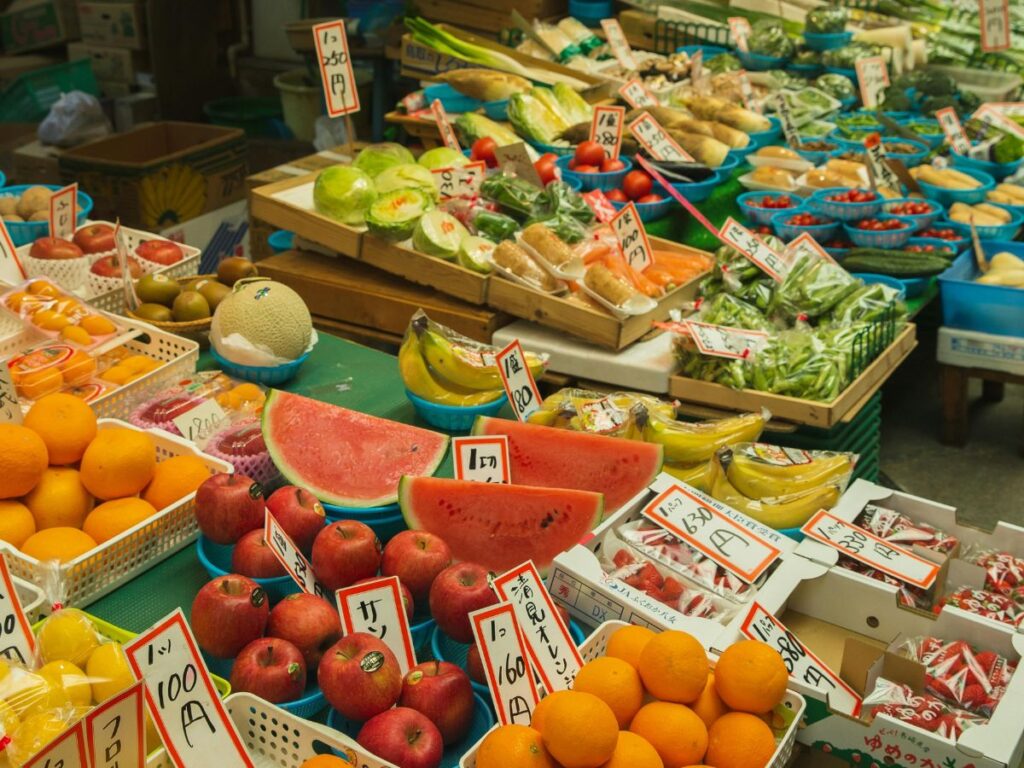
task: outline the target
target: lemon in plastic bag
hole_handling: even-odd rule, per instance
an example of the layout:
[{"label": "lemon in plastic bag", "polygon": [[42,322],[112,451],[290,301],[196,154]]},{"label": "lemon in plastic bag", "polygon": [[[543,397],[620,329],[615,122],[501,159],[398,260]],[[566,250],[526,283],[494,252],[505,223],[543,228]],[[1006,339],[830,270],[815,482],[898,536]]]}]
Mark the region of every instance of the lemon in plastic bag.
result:
[{"label": "lemon in plastic bag", "polygon": [[47,663],[39,669],[38,673],[53,685],[64,690],[73,705],[80,706],[89,706],[92,702],[92,692],[90,682],[83,670],[69,661],[58,660]]},{"label": "lemon in plastic bag", "polygon": [[86,666],[86,674],[92,686],[92,698],[94,703],[99,704],[130,686],[135,681],[128,663],[126,655],[120,643],[110,642],[101,645],[92,652]]},{"label": "lemon in plastic bag", "polygon": [[92,653],[100,643],[100,638],[93,623],[85,614],[75,609],[64,608],[45,620],[38,633],[38,651],[44,663],[60,660],[69,661],[79,667],[83,667]]}]

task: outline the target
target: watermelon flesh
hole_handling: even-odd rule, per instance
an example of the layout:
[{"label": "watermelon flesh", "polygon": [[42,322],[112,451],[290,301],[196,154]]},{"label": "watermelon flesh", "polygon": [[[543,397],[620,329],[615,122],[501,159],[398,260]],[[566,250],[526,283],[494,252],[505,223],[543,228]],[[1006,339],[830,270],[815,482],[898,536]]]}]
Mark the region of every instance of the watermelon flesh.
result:
[{"label": "watermelon flesh", "polygon": [[388,420],[272,388],[264,406],[262,424],[263,436],[270,456],[282,475],[291,483],[308,489],[325,503],[344,507],[363,508],[392,504],[397,501],[399,480],[404,476],[432,475],[444,459],[449,441],[447,436],[417,427]]},{"label": "watermelon flesh", "polygon": [[403,477],[400,484],[399,501],[406,524],[411,529],[428,531],[441,537],[448,544],[455,560],[479,563],[491,571],[500,573],[531,559],[542,573],[546,572],[555,556],[580,542],[602,519],[603,502],[600,494],[584,491],[486,483],[429,477]]},{"label": "watermelon flesh", "polygon": [[569,488],[603,493],[606,514],[612,514],[647,487],[660,472],[663,461],[663,449],[660,445],[503,419],[480,416],[473,426],[473,435],[505,435],[509,437],[511,483],[552,488]]}]

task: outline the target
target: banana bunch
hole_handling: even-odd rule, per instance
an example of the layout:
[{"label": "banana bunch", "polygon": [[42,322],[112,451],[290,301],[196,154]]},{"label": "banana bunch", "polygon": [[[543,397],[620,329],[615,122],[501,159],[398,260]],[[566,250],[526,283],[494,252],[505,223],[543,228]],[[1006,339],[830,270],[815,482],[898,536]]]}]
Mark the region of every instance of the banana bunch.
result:
[{"label": "banana bunch", "polygon": [[630,392],[615,392],[606,394],[584,389],[566,388],[556,392],[544,399],[539,410],[534,412],[528,420],[533,423],[578,431],[583,431],[628,439],[641,440],[642,436],[638,423],[640,414],[652,409],[666,419],[674,418],[675,410],[673,406],[649,395]]},{"label": "banana bunch", "polygon": [[205,210],[207,195],[207,180],[204,176],[188,166],[177,164],[164,167],[142,179],[140,186],[140,211],[143,222],[147,228],[157,230],[198,216]]},{"label": "banana bunch", "polygon": [[690,467],[708,462],[720,447],[734,443],[754,441],[760,436],[765,424],[765,418],[759,414],[748,413],[704,422],[689,423],[666,418],[660,413],[648,411],[641,425],[643,438],[647,442],[653,442],[663,445],[666,462],[682,467]]},{"label": "banana bunch", "polygon": [[682,465],[674,463],[664,462],[662,470],[677,479],[698,490],[708,492],[706,480],[710,466],[710,462],[706,461],[690,465]]},{"label": "banana bunch", "polygon": [[853,454],[821,451],[801,451],[793,452],[773,446],[746,443],[732,446],[731,458],[726,467],[727,480],[741,493],[755,499],[780,497],[799,493],[830,483],[844,488],[853,469]]}]

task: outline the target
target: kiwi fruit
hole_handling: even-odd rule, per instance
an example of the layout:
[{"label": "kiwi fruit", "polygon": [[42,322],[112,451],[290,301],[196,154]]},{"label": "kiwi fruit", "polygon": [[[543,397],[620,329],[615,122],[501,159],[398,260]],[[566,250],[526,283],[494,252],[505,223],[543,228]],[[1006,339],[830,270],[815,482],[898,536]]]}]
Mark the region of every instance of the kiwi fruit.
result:
[{"label": "kiwi fruit", "polygon": [[209,318],[211,314],[210,305],[199,291],[186,291],[180,293],[174,300],[172,310],[175,322],[189,322]]},{"label": "kiwi fruit", "polygon": [[145,320],[156,322],[173,322],[174,318],[170,309],[162,304],[148,302],[141,304],[134,312],[135,315]]},{"label": "kiwi fruit", "polygon": [[208,302],[211,311],[215,311],[220,302],[232,292],[230,288],[222,283],[216,281],[210,280],[201,285],[197,290]]},{"label": "kiwi fruit", "polygon": [[134,288],[141,302],[160,304],[169,308],[182,290],[177,281],[163,274],[149,274],[141,277]]}]

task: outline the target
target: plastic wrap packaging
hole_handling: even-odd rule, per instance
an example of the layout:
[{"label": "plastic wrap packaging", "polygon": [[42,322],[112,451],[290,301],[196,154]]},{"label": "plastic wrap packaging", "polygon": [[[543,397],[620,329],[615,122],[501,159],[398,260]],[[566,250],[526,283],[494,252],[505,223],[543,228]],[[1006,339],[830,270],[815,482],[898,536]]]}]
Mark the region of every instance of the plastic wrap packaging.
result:
[{"label": "plastic wrap packaging", "polygon": [[[715,265],[711,274],[701,282],[701,295],[706,298],[725,292],[751,305],[763,313],[767,312],[773,300],[776,284],[769,276],[737,250],[727,246],[721,246],[715,253]],[[770,235],[761,237],[768,245],[781,252],[785,245],[779,240]]]},{"label": "plastic wrap packaging", "polygon": [[771,310],[792,320],[801,317],[815,319],[826,315],[844,299],[852,294],[863,284],[840,266],[823,258],[808,255],[797,259],[782,282],[776,289]]},{"label": "plastic wrap packaging", "polygon": [[[132,413],[129,419],[131,423],[143,429],[158,428],[180,436],[181,432],[173,420],[207,400],[214,399],[224,412],[230,422],[252,419],[260,414],[266,398],[265,389],[253,383],[235,381],[220,371],[198,372],[192,376],[177,381],[174,387],[164,391],[138,406]],[[212,435],[212,431],[196,437],[201,448]]]},{"label": "plastic wrap packaging", "polygon": [[968,547],[960,556],[961,559],[982,567],[986,570],[985,584],[986,588],[997,593],[1009,596],[1024,596],[1024,559],[1013,556],[1009,553],[975,546]]},{"label": "plastic wrap packaging", "polygon": [[916,693],[908,686],[879,678],[874,689],[863,701],[862,712],[868,712],[873,717],[883,714],[932,733],[939,737],[955,743],[966,729],[985,722],[984,718],[948,705],[937,697],[924,693]]},{"label": "plastic wrap packaging", "polygon": [[855,572],[897,588],[899,603],[906,606],[928,611],[934,602],[934,590],[925,590],[908,584],[885,573],[844,555],[840,555],[837,563],[839,567]]},{"label": "plastic wrap packaging", "polygon": [[883,320],[890,314],[894,314],[898,322],[902,322],[906,315],[906,306],[898,299],[898,293],[894,288],[878,283],[861,285],[838,302],[830,311],[827,324],[833,327],[843,327],[856,323],[871,323]]},{"label": "plastic wrap packaging", "polygon": [[529,422],[550,426],[632,439],[640,439],[641,429],[637,422],[638,415],[644,411],[653,411],[669,419],[674,418],[675,412],[674,406],[649,395],[631,392],[600,393],[595,391],[573,388],[562,388],[542,400],[540,409],[529,416]]},{"label": "plastic wrap packaging", "polygon": [[856,525],[889,542],[908,549],[919,546],[950,556],[959,546],[958,539],[926,523],[915,522],[908,517],[896,511],[874,505],[868,504],[855,521]]},{"label": "plastic wrap packaging", "polygon": [[962,610],[990,619],[1014,626],[1020,626],[1024,621],[1024,606],[1005,595],[969,586],[962,586],[944,595],[936,604],[934,610],[937,614],[945,605],[951,605]]}]

